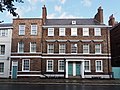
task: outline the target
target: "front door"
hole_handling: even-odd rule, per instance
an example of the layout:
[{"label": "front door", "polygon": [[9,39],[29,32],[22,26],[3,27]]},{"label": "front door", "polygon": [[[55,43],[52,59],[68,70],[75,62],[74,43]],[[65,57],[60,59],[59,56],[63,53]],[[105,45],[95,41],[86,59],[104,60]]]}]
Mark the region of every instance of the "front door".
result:
[{"label": "front door", "polygon": [[16,79],[17,77],[18,66],[18,62],[16,61],[12,61],[12,79]]},{"label": "front door", "polygon": [[76,63],[76,76],[80,76],[80,63]]},{"label": "front door", "polygon": [[69,76],[73,76],[73,63],[68,63],[68,74]]}]

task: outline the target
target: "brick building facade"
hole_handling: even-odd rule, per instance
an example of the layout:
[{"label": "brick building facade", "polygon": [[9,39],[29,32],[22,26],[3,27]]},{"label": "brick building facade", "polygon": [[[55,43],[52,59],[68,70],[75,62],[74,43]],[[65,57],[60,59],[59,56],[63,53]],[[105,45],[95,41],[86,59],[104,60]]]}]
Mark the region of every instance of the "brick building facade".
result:
[{"label": "brick building facade", "polygon": [[[43,63],[42,64],[43,66],[42,71],[45,75],[49,77],[53,76],[56,77],[75,78],[92,78],[96,77],[103,78],[110,78],[111,67],[111,63],[110,46],[110,34],[109,29],[110,27],[103,24],[103,10],[100,6],[98,9],[98,11],[94,18],[88,19],[90,18],[82,19],[47,19],[47,14],[43,14],[45,18],[43,18],[44,20],[43,30],[42,47],[43,48],[42,53],[42,58]],[[44,5],[43,12],[47,12],[47,10],[45,6]]]},{"label": "brick building facade", "polygon": [[120,27],[120,23],[116,23],[115,19],[113,15],[111,15],[109,19],[109,25],[113,26],[110,30],[110,38],[111,42],[110,40],[111,44],[111,59],[112,67],[120,67],[120,40],[119,42],[120,35],[119,37],[120,29],[119,31]]},{"label": "brick building facade", "polygon": [[[16,70],[15,68],[19,69],[18,70],[17,76],[19,77],[20,76],[24,76],[22,77],[29,76],[39,76],[40,78],[41,74],[41,56],[42,52],[41,52],[42,50],[41,46],[42,32],[42,19],[38,18],[18,18],[13,20],[13,29],[12,40],[12,44],[11,61],[11,76],[13,76],[13,79],[15,74],[16,73],[12,73],[12,71]],[[13,67],[16,66],[18,67]]]},{"label": "brick building facade", "polygon": [[111,57],[110,52],[110,40],[109,29],[110,27],[103,24],[103,9],[99,6],[98,11],[94,18],[78,19],[48,19],[47,16],[47,10],[45,6],[42,9],[42,19],[38,18],[18,18],[13,20],[13,26],[12,43],[11,64],[11,76],[13,77],[17,75],[18,77],[23,76],[23,77],[27,76],[48,77],[55,77],[76,78],[92,78],[96,77],[103,78],[110,78],[111,67],[111,63],[110,61]]}]

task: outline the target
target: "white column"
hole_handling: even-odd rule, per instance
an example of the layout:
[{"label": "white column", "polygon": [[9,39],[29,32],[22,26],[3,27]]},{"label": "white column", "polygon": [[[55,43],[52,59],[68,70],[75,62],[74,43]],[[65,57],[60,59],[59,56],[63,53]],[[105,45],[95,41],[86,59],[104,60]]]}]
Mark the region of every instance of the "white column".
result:
[{"label": "white column", "polygon": [[66,61],[66,78],[68,78],[68,61]]},{"label": "white column", "polygon": [[83,79],[84,77],[84,61],[82,61],[81,66],[81,75]]},{"label": "white column", "polygon": [[76,64],[77,63],[73,62],[73,76],[76,76]]}]

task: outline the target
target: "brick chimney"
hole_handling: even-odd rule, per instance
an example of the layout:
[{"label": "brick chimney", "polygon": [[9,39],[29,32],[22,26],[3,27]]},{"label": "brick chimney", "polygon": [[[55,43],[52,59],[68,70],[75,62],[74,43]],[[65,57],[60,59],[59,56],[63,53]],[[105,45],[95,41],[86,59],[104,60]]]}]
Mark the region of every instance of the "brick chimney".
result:
[{"label": "brick chimney", "polygon": [[109,18],[108,24],[112,26],[113,26],[117,23],[115,23],[115,19],[113,15],[113,13]]},{"label": "brick chimney", "polygon": [[47,10],[45,6],[45,4],[42,8],[42,14],[43,24],[45,24],[47,17]]},{"label": "brick chimney", "polygon": [[99,24],[103,24],[103,10],[101,6],[98,8],[98,11],[94,18],[95,19],[99,22],[101,23]]}]

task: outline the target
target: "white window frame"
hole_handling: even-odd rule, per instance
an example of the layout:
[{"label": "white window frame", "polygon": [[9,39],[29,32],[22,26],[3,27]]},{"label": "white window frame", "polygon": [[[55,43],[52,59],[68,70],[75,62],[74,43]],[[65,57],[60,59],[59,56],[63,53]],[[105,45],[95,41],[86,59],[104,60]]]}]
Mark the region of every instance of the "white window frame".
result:
[{"label": "white window frame", "polygon": [[5,69],[4,66],[4,62],[0,62],[0,64],[3,64],[3,67],[0,66],[0,69],[3,69],[3,70],[0,70],[0,74],[4,74],[4,70]]},{"label": "white window frame", "polygon": [[31,27],[31,35],[37,35],[37,24],[32,24]]},{"label": "white window frame", "polygon": [[[59,44],[59,54],[65,54],[66,52],[66,44]],[[63,45],[65,46],[60,46]],[[65,52],[60,52],[63,51]]]},{"label": "white window frame", "polygon": [[62,71],[60,68],[61,62],[63,62],[64,63],[63,67],[65,68],[65,66],[64,60],[58,60],[58,72],[64,72],[64,68]]},{"label": "white window frame", "polygon": [[[47,44],[47,53],[50,54],[54,54],[54,50],[54,44]],[[51,50],[50,48],[50,45],[53,45],[53,47]],[[52,50],[53,52],[51,52],[49,51]]]},{"label": "white window frame", "polygon": [[[53,62],[55,61],[51,60],[47,60],[47,66],[46,64],[47,69],[46,67],[47,70],[45,71],[49,72],[53,72],[54,63]],[[49,61],[51,61],[52,65],[52,69],[50,71],[48,67]]]},{"label": "white window frame", "polygon": [[89,62],[89,67],[88,65],[89,69],[90,70],[83,70],[86,72],[91,72],[91,64],[90,60],[85,60],[84,63],[84,69],[86,67],[85,63],[86,61]]},{"label": "white window frame", "polygon": [[89,36],[89,28],[83,28],[83,36]]},{"label": "white window frame", "polygon": [[[101,44],[95,44],[95,54],[102,54],[102,51]],[[101,52],[96,52],[96,47],[97,49],[96,45],[100,45],[100,49],[99,47],[100,51]]]},{"label": "white window frame", "polygon": [[[30,59],[23,59],[22,62],[22,71],[25,72],[29,72],[30,70]],[[24,65],[25,60],[28,60],[29,62],[29,70],[24,70],[25,66]]]},{"label": "white window frame", "polygon": [[[4,44],[0,44],[0,56],[4,56],[6,52],[5,49],[6,51],[6,46]],[[4,54],[2,54],[2,50],[1,46],[4,46]]]},{"label": "white window frame", "polygon": [[[95,63],[96,72],[103,72],[103,61],[101,60],[96,60]],[[101,67],[100,65],[101,69],[99,70],[96,68],[98,67],[97,64],[98,61],[101,62]]]},{"label": "white window frame", "polygon": [[94,36],[101,36],[101,28],[94,28]]},{"label": "white window frame", "polygon": [[7,29],[4,29],[0,30],[0,36],[5,37],[3,36],[8,36],[8,30]]},{"label": "white window frame", "polygon": [[54,28],[48,28],[48,36],[54,36]]},{"label": "white window frame", "polygon": [[23,52],[20,52],[20,43],[22,42],[18,42],[18,53],[24,53],[24,43],[22,41],[23,45]]},{"label": "white window frame", "polygon": [[59,36],[65,36],[65,28],[59,28]]},{"label": "white window frame", "polygon": [[[25,35],[25,25],[19,25],[19,35]],[[23,31],[22,33],[20,32]]]},{"label": "white window frame", "polygon": [[[72,43],[71,46],[71,50],[71,54],[77,54],[78,50],[78,46],[77,43],[76,43]],[[73,45],[74,44],[74,45],[76,48],[76,52],[74,53],[73,51],[72,53],[73,49],[72,45]]]},{"label": "white window frame", "polygon": [[[90,53],[90,49],[89,46],[90,48],[89,44],[83,44],[83,50],[83,54],[89,54]],[[85,45],[87,45],[87,49],[86,48]],[[87,52],[84,51],[86,49],[87,50]]]},{"label": "white window frame", "polygon": [[71,36],[77,36],[77,28],[71,28]]},{"label": "white window frame", "polygon": [[[37,46],[36,42],[30,42],[30,53],[36,53],[37,47]],[[34,48],[35,47],[36,47],[34,52],[33,50],[32,52],[32,44],[35,44]]]}]

